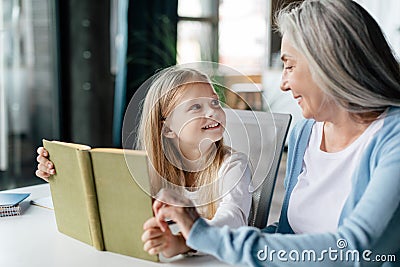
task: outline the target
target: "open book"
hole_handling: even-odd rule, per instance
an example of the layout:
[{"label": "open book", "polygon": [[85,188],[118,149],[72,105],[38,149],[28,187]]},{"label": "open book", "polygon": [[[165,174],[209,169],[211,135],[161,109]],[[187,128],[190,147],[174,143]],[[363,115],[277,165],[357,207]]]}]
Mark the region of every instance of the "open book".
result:
[{"label": "open book", "polygon": [[[149,218],[153,216],[152,209],[152,198],[145,192],[149,192],[149,179],[147,157],[144,151],[129,150],[106,148],[96,148],[92,149],[88,146],[70,143],[43,140],[43,145],[49,152],[50,160],[54,162],[56,174],[49,179],[58,230],[67,235],[93,246],[99,250],[105,250],[121,254],[153,261],[158,261],[158,257],[150,255],[144,251],[141,236],[143,232],[143,223]],[[136,179],[140,179],[140,186],[136,183]]]}]

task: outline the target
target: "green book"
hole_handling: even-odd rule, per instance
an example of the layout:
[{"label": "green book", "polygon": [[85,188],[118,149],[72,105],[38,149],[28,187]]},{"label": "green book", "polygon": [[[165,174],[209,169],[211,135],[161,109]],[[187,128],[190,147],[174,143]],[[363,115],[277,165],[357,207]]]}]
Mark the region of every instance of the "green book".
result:
[{"label": "green book", "polygon": [[141,236],[143,232],[143,225],[146,220],[153,216],[152,207],[152,198],[148,194],[150,186],[148,170],[148,159],[144,151],[107,148],[91,148],[85,145],[43,140],[43,145],[49,152],[49,159],[55,164],[56,174],[49,178],[50,187],[58,230],[67,235],[93,246],[99,250],[103,250],[152,261],[159,261],[158,256],[150,255],[144,251]]}]

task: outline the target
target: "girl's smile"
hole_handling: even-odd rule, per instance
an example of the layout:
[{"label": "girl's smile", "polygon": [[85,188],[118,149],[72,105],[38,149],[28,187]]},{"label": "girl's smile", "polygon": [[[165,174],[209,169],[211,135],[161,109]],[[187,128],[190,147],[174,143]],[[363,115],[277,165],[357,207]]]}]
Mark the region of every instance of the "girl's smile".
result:
[{"label": "girl's smile", "polygon": [[221,124],[217,122],[216,122],[209,124],[201,128],[204,130],[212,130],[219,129],[220,126],[221,128]]}]

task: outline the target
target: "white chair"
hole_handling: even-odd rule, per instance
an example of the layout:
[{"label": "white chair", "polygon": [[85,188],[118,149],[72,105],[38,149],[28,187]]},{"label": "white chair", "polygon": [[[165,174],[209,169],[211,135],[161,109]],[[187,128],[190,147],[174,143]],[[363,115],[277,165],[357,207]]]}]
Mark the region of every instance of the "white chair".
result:
[{"label": "white chair", "polygon": [[249,216],[248,225],[260,228],[264,228],[267,223],[274,188],[283,149],[291,120],[291,114],[281,114],[258,111],[229,109],[224,109],[226,116],[226,129],[224,135],[224,142],[236,150],[245,153],[249,157],[253,172],[252,185],[253,195],[251,211]]}]

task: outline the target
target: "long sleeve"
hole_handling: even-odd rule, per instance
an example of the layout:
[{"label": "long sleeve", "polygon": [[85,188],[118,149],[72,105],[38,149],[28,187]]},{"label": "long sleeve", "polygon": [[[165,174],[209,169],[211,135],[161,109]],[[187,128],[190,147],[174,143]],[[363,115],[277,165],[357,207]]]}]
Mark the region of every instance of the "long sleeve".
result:
[{"label": "long sleeve", "polygon": [[[338,263],[339,259],[333,260],[341,255],[352,257],[354,249],[358,251],[359,260],[363,261],[364,254],[372,261],[377,254],[393,255],[398,254],[400,242],[400,213],[399,209],[400,199],[400,166],[397,162],[397,173],[391,173],[388,178],[376,179],[372,182],[352,214],[345,220],[336,233],[292,235],[262,233],[258,228],[244,227],[234,230],[225,227],[221,228],[210,226],[203,220],[196,221],[190,233],[187,243],[190,247],[215,256],[221,260],[233,264],[246,264],[252,266],[280,266],[284,260],[286,264],[293,263],[297,266],[308,266],[313,265],[320,266],[322,261],[325,266],[350,266],[357,265],[359,261],[343,260]],[[302,261],[301,258],[304,254],[312,259]],[[282,249],[281,256],[281,260],[277,257]],[[343,244],[347,244],[344,249],[340,249]],[[296,252],[300,254],[299,259],[296,258]],[[333,251],[331,257],[328,251]]]},{"label": "long sleeve", "polygon": [[[355,209],[339,228],[336,233],[294,235],[272,234],[262,233],[258,228],[242,227],[236,230],[225,227],[221,228],[210,226],[204,221],[200,219],[196,221],[190,233],[187,243],[190,247],[215,256],[223,261],[234,264],[247,264],[251,266],[280,266],[284,260],[286,264],[293,263],[297,266],[307,266],[314,265],[318,266],[323,262],[325,266],[350,266],[357,265],[359,261],[343,260],[338,264],[339,259],[333,260],[341,255],[352,257],[353,253],[358,253],[358,259],[363,262],[365,254],[372,262],[376,255],[398,255],[400,240],[400,213],[399,209],[400,201],[400,166],[397,162],[397,173],[384,173],[391,178],[374,179]],[[301,257],[305,254],[312,259],[302,261]],[[340,249],[343,244],[347,244],[344,250]],[[284,251],[281,255],[280,261],[278,251]],[[298,260],[296,256],[296,251],[300,255]],[[329,251],[333,251],[332,255],[329,255]]]},{"label": "long sleeve", "polygon": [[[253,227],[242,227],[234,230],[227,227],[216,227],[208,225],[204,220],[200,219],[195,222],[188,237],[187,243],[190,247],[215,256],[222,261],[234,264],[246,264],[252,266],[278,266],[294,264],[298,266],[349,266],[380,266],[384,263],[380,261],[382,254],[387,261],[383,266],[392,266],[398,264],[400,257],[400,126],[398,113],[400,109],[395,109],[386,117],[384,126],[370,144],[352,178],[352,190],[342,211],[341,217],[337,231],[333,233],[305,234],[269,234]],[[294,161],[301,162],[301,154],[292,156]],[[288,180],[287,189],[293,187],[291,179]],[[295,148],[293,153],[297,153]]]},{"label": "long sleeve", "polygon": [[211,220],[207,220],[208,224],[215,226],[222,226],[226,225],[233,229],[242,226],[247,225],[248,216],[250,211],[252,196],[249,189],[251,181],[251,172],[248,163],[247,157],[241,153],[235,153],[226,159],[220,169],[219,175],[222,198],[219,203],[216,213]]}]

